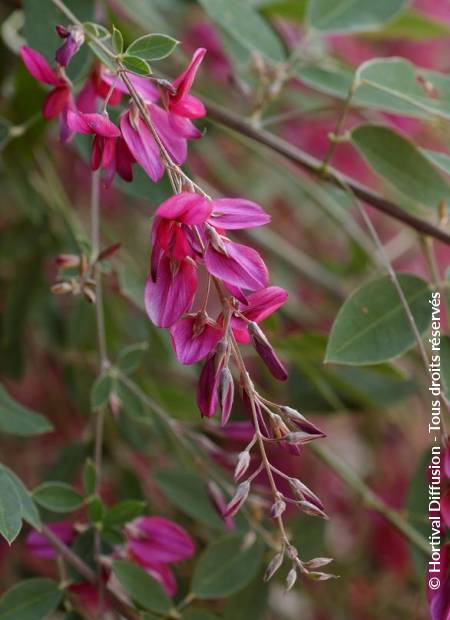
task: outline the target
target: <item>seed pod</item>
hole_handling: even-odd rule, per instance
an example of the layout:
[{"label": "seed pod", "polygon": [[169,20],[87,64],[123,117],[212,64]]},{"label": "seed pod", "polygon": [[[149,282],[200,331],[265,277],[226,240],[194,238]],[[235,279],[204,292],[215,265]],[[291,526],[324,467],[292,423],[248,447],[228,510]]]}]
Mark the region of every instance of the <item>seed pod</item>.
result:
[{"label": "seed pod", "polygon": [[273,504],[271,507],[271,512],[270,510],[271,517],[275,519],[281,516],[284,512],[286,508],[286,504],[283,500],[282,498],[278,498]]},{"label": "seed pod", "polygon": [[276,573],[283,563],[284,555],[283,551],[281,551],[275,555],[269,563],[266,569],[263,579],[266,582],[270,580],[275,573]]},{"label": "seed pod", "polygon": [[235,494],[231,500],[228,504],[223,514],[224,517],[228,517],[233,516],[237,513],[247,498],[249,494],[250,488],[250,481],[244,481],[238,485]]},{"label": "seed pod", "polygon": [[221,426],[224,427],[228,421],[232,409],[234,398],[234,382],[232,374],[228,367],[224,367],[220,372],[219,381],[219,399],[221,411]]},{"label": "seed pod", "polygon": [[234,480],[237,481],[244,475],[248,468],[250,463],[251,458],[250,457],[250,453],[246,450],[239,454],[237,463],[235,468],[234,475]]},{"label": "seed pod", "polygon": [[275,378],[281,381],[287,380],[288,375],[286,370],[276,354],[273,348],[260,328],[255,322],[250,322],[248,326],[250,334],[252,338],[252,342],[255,349],[269,370]]},{"label": "seed pod", "polygon": [[295,567],[293,567],[289,572],[286,579],[286,592],[292,589],[292,588],[295,584],[297,579],[297,572]]},{"label": "seed pod", "polygon": [[303,562],[303,566],[306,570],[307,572],[312,571],[314,571],[327,565],[333,561],[333,558],[319,557],[310,560],[306,562]]}]

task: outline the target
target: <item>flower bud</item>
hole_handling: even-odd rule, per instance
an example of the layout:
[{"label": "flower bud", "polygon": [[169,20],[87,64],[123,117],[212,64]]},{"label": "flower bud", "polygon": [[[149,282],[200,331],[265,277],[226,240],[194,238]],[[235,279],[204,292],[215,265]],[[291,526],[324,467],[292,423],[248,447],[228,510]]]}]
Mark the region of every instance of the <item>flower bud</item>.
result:
[{"label": "flower bud", "polygon": [[302,500],[306,500],[311,503],[316,505],[319,509],[323,510],[323,505],[319,497],[315,494],[303,483],[299,479],[289,478],[289,484],[294,494]]},{"label": "flower bud", "polygon": [[219,234],[214,227],[206,223],[205,226],[205,231],[208,238],[213,248],[217,251],[228,257],[228,252],[224,242],[222,238]]},{"label": "flower bud", "polygon": [[255,322],[250,322],[248,326],[249,331],[252,338],[252,342],[257,352],[269,370],[275,378],[281,381],[286,381],[288,376],[286,370],[276,354],[273,348],[260,328]]},{"label": "flower bud", "polygon": [[275,555],[269,563],[266,569],[263,579],[266,582],[270,580],[275,573],[276,573],[283,563],[284,555],[283,551],[281,551]]},{"label": "flower bud", "polygon": [[297,578],[297,572],[295,567],[293,567],[289,572],[286,579],[286,592],[290,590],[295,585]]},{"label": "flower bud", "polygon": [[248,468],[250,463],[251,458],[250,457],[250,453],[246,450],[239,454],[237,463],[235,468],[234,475],[234,480],[237,481],[244,475]]},{"label": "flower bud", "polygon": [[303,562],[303,566],[306,570],[308,573],[310,570],[314,571],[327,565],[333,561],[333,558],[319,557],[310,560],[306,562]]},{"label": "flower bud", "polygon": [[283,500],[282,498],[278,498],[273,504],[271,507],[271,512],[270,510],[271,517],[275,519],[281,516],[285,510],[286,508],[286,504]]},{"label": "flower bud", "polygon": [[97,262],[104,260],[111,257],[120,249],[122,244],[119,242],[109,246],[99,253],[98,257],[97,258]]},{"label": "flower bud", "polygon": [[58,282],[51,287],[51,292],[56,295],[62,295],[67,294],[73,292],[73,287],[72,283],[68,282]]},{"label": "flower bud", "polygon": [[290,432],[283,437],[283,440],[289,444],[300,445],[305,445],[314,440],[318,438],[317,435],[312,435],[306,432],[302,431],[293,431],[295,432]]},{"label": "flower bud", "polygon": [[305,500],[302,500],[295,503],[301,511],[312,516],[319,516],[327,520],[328,520],[328,515],[314,504],[310,502]]},{"label": "flower bud", "polygon": [[222,518],[227,528],[231,530],[235,527],[233,519],[230,517],[225,517],[224,513],[226,509],[226,504],[221,488],[213,481],[208,481],[207,488],[209,496],[214,506],[217,510],[219,514]]},{"label": "flower bud", "polygon": [[221,426],[224,427],[228,421],[232,409],[234,398],[234,381],[230,370],[228,367],[224,367],[220,372],[219,381],[219,399],[221,411]]},{"label": "flower bud", "polygon": [[301,413],[294,409],[285,405],[280,408],[281,413],[283,414],[297,426],[300,430],[313,436],[316,438],[327,436],[320,429],[311,422],[304,417]]},{"label": "flower bud", "polygon": [[336,579],[339,577],[338,576],[331,574],[319,572],[309,572],[307,575],[309,579],[311,579],[315,581],[326,581],[332,579]]},{"label": "flower bud", "polygon": [[80,264],[80,257],[76,255],[68,254],[60,254],[55,259],[56,265],[60,268],[67,268],[78,267]]},{"label": "flower bud", "polygon": [[66,27],[59,25],[55,27],[59,36],[64,39],[64,43],[57,49],[55,56],[56,62],[63,67],[67,67],[71,59],[78,51],[83,44],[85,39],[84,33],[82,28],[78,26],[72,26]]},{"label": "flower bud", "polygon": [[249,494],[250,488],[250,481],[244,481],[238,485],[235,494],[231,500],[228,504],[223,514],[224,517],[234,516],[239,510],[247,498]]}]

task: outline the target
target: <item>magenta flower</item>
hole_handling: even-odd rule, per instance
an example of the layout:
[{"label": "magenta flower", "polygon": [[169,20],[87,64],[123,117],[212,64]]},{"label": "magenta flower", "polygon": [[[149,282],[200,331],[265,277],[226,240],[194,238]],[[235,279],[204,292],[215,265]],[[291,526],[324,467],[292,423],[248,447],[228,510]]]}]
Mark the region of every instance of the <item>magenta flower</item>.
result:
[{"label": "magenta flower", "polygon": [[56,29],[57,34],[65,41],[57,50],[55,55],[55,59],[58,64],[63,67],[67,67],[73,56],[77,53],[84,42],[85,38],[82,28],[75,26],[71,26],[65,27],[57,24]]},{"label": "magenta flower", "polygon": [[197,289],[197,267],[187,260],[179,261],[164,256],[159,263],[156,279],[148,278],[145,289],[145,305],[147,313],[152,322],[159,327],[171,327],[186,312],[190,309]]},{"label": "magenta flower", "polygon": [[69,83],[60,69],[53,70],[50,66],[45,58],[37,51],[27,46],[22,46],[20,50],[21,57],[29,73],[38,81],[42,83],[53,87],[44,100],[42,111],[44,118],[51,119],[59,116],[60,120],[60,137],[63,142],[68,140],[72,134],[67,123],[67,115],[69,111],[75,109],[75,104],[72,97],[71,89]]},{"label": "magenta flower", "polygon": [[84,134],[94,134],[94,139],[92,144],[91,163],[92,170],[96,170],[100,168],[109,168],[114,157],[115,157],[116,139],[121,135],[119,130],[109,119],[106,114],[92,113],[86,113],[69,111],[67,118],[69,128],[74,132]]},{"label": "magenta flower", "polygon": [[[57,555],[54,548],[45,536],[36,531],[31,531],[26,538],[26,544],[32,555],[44,559],[54,559]],[[48,523],[48,528],[65,544],[69,546],[73,543],[76,535],[76,531],[74,525],[68,522],[63,521],[61,522]]]},{"label": "magenta flower", "polygon": [[199,313],[186,316],[173,325],[171,329],[171,340],[178,360],[183,364],[192,364],[206,357],[215,347],[223,335],[223,328],[207,316],[205,313],[199,312]]},{"label": "magenta flower", "polygon": [[222,198],[214,200],[211,215],[208,221],[211,225],[219,229],[229,229],[231,230],[251,228],[261,226],[270,222],[271,218],[258,204],[248,200],[240,198]]},{"label": "magenta flower", "polygon": [[202,417],[213,417],[217,409],[219,402],[220,373],[223,367],[223,351],[213,353],[207,360],[202,368],[197,387],[197,403]]},{"label": "magenta flower", "polygon": [[268,270],[263,260],[257,251],[250,247],[245,245],[233,242],[222,236],[219,237],[219,243],[217,243],[217,237],[209,235],[209,243],[205,253],[205,265],[208,272],[226,283],[239,288],[253,290],[257,290],[268,286]]},{"label": "magenta flower", "polygon": [[248,329],[248,321],[252,321],[256,323],[260,323],[277,310],[285,303],[288,297],[288,293],[283,288],[274,286],[262,289],[247,296],[244,303],[240,302],[231,322],[234,334],[238,342],[245,344],[249,343],[251,339]]},{"label": "magenta flower", "polygon": [[206,114],[206,110],[203,103],[197,98],[189,94],[193,82],[199,67],[206,53],[206,48],[198,48],[194,53],[190,63],[186,69],[173,81],[172,85],[174,89],[175,93],[169,93],[168,108],[171,113],[184,117],[191,118],[200,118]]},{"label": "magenta flower", "polygon": [[125,526],[126,550],[129,556],[146,570],[163,585],[169,595],[173,596],[176,592],[176,582],[173,574],[168,564],[178,562],[192,557],[195,552],[195,546],[193,540],[183,528],[170,520],[160,517],[141,517],[129,523]]}]

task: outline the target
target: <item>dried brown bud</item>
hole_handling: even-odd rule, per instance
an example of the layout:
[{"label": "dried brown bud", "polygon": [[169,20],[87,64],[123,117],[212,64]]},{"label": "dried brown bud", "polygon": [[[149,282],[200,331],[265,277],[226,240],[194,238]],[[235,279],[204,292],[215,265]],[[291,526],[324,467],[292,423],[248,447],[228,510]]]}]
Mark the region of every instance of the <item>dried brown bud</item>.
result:
[{"label": "dried brown bud", "polygon": [[70,254],[60,254],[55,259],[56,265],[60,268],[69,268],[78,267],[80,264],[80,257],[76,255]]},{"label": "dried brown bud", "polygon": [[73,291],[73,284],[69,282],[58,282],[51,287],[51,292],[56,295],[62,295],[66,294],[74,292]]},{"label": "dried brown bud", "polygon": [[305,500],[300,500],[302,501],[295,502],[299,509],[306,514],[313,516],[319,516],[327,520],[328,520],[328,515],[316,505],[310,502]]}]

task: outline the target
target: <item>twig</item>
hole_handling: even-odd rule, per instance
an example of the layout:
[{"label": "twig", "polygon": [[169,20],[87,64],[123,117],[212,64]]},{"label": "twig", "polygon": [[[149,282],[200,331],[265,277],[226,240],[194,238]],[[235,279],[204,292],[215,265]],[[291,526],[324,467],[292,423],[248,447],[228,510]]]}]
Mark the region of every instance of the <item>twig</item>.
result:
[{"label": "twig", "polygon": [[207,105],[208,117],[213,120],[270,148],[315,175],[321,177],[337,186],[341,186],[343,182],[349,186],[357,197],[392,218],[400,221],[418,232],[435,238],[450,245],[450,234],[429,222],[415,216],[361,184],[331,167],[328,167],[324,176],[322,162],[300,149],[271,133],[256,127],[229,111],[216,104],[209,102]]}]

